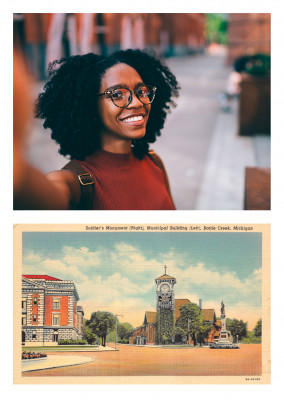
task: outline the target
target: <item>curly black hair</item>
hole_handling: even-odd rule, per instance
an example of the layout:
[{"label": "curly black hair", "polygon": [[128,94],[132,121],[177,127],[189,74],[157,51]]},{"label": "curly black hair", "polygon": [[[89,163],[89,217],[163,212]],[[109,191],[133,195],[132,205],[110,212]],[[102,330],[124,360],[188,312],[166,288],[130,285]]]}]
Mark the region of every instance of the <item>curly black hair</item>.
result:
[{"label": "curly black hair", "polygon": [[143,51],[130,49],[125,51],[118,51],[107,57],[97,55],[92,53],[64,58],[55,61],[49,65],[49,81],[45,84],[43,92],[39,96],[36,103],[35,112],[36,117],[44,119],[44,128],[51,128],[51,136],[60,146],[59,153],[72,159],[84,160],[89,155],[100,148],[100,130],[97,103],[97,95],[100,90],[102,77],[108,69],[119,63],[124,63],[134,68],[141,77],[144,82],[157,87],[156,97],[152,105],[144,137],[132,142],[133,153],[137,158],[142,159],[149,149],[149,143],[154,143],[156,139],[161,133],[167,113],[175,104],[172,98],[178,96],[179,88],[176,78],[170,71],[158,58]]}]

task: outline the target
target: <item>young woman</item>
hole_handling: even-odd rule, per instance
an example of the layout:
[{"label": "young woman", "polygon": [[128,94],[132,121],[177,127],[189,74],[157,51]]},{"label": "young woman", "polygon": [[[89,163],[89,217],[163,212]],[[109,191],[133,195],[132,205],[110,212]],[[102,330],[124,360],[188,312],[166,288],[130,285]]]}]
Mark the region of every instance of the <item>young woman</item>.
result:
[{"label": "young woman", "polygon": [[165,170],[161,161],[155,153],[149,150],[149,143],[153,143],[161,133],[167,112],[174,105],[173,98],[178,95],[179,88],[175,77],[158,59],[138,50],[118,51],[108,57],[99,56],[91,53],[54,62],[50,67],[50,77],[38,99],[36,106],[36,116],[44,120],[43,127],[51,129],[51,136],[60,146],[59,153],[65,156],[69,156],[72,161],[61,170],[51,172],[46,176],[48,183],[52,188],[50,195],[45,185],[45,197],[42,202],[38,200],[38,208],[63,209],[137,210],[172,210],[174,207]]}]

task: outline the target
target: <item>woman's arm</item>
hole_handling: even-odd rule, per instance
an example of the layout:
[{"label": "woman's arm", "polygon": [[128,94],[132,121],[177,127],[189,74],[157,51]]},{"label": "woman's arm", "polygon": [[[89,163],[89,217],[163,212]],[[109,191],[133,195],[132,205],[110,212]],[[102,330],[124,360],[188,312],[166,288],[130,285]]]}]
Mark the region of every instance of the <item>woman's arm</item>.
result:
[{"label": "woman's arm", "polygon": [[28,126],[32,116],[32,104],[30,91],[33,83],[27,72],[25,64],[21,54],[14,50],[13,87],[13,156],[13,171],[14,209],[20,210],[49,209],[64,209],[75,208],[79,203],[81,195],[81,190],[77,175],[70,171],[55,171],[45,175],[41,172],[29,164],[25,156],[26,139],[28,135]]},{"label": "woman's arm", "polygon": [[79,204],[81,193],[80,184],[77,177],[72,171],[64,170],[51,172],[45,175],[35,168],[27,163],[24,157],[14,147],[14,209],[21,210],[29,210],[41,209],[58,210],[74,208]]}]

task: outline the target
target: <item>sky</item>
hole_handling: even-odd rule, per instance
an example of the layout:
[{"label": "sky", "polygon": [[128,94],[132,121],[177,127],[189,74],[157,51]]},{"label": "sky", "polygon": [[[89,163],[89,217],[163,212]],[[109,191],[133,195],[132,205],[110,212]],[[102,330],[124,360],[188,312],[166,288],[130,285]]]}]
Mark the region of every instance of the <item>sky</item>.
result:
[{"label": "sky", "polygon": [[135,328],[143,323],[145,311],[155,311],[156,299],[156,288],[155,279],[164,274],[164,265],[168,266],[166,273],[176,278],[175,298],[186,298],[195,303],[202,299],[203,308],[215,308],[216,316],[220,318],[220,302],[224,301],[227,317],[241,319],[248,323],[249,330],[253,329],[257,321],[261,316],[262,286],[262,233],[168,232],[24,232],[22,238],[22,274],[46,274],[64,280],[71,280],[75,283],[80,299],[78,304],[82,305],[87,319],[93,311],[108,311],[121,315],[118,320],[131,323]]}]

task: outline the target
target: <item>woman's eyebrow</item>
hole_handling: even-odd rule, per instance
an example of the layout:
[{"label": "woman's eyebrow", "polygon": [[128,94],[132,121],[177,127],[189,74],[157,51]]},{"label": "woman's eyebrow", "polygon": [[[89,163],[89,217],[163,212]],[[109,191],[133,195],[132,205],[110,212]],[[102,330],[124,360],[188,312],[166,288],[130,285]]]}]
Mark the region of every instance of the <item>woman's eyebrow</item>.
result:
[{"label": "woman's eyebrow", "polygon": [[[110,87],[105,90],[110,90],[122,88],[128,88],[128,85],[123,83],[119,83],[121,84],[117,84]],[[141,82],[136,83],[134,87],[135,89],[142,85],[144,85],[144,82],[141,81]]]}]

